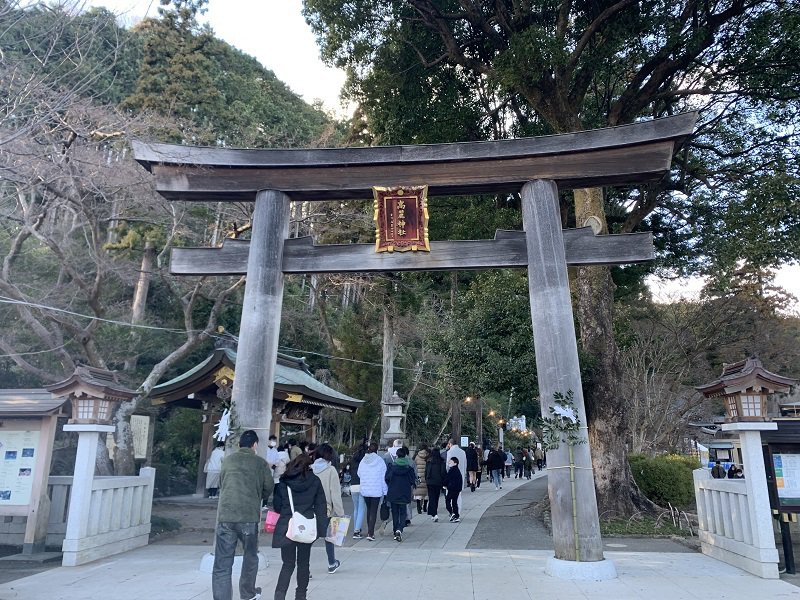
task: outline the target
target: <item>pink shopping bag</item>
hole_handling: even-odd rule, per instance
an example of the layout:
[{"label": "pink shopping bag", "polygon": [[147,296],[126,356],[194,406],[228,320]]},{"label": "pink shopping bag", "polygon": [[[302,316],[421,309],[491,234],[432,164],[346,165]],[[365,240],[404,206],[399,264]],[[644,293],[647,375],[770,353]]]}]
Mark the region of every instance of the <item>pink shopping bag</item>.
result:
[{"label": "pink shopping bag", "polygon": [[268,509],[264,524],[264,529],[265,533],[273,533],[275,530],[277,522],[279,518],[279,513]]}]

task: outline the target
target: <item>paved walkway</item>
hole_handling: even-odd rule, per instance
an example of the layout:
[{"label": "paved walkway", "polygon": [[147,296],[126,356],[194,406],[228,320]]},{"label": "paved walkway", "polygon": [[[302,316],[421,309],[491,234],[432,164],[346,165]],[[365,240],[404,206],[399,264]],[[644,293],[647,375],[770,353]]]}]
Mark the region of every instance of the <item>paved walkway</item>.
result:
[{"label": "paved walkway", "polygon": [[[474,549],[480,531],[473,536],[485,513],[488,519],[497,510],[523,509],[520,497],[541,484],[507,479],[501,492],[488,485],[473,493],[466,491],[461,524],[437,523],[416,515],[401,544],[394,542],[389,534],[371,543],[363,539],[336,550],[343,567],[334,575],[327,575],[324,548],[316,543],[312,552],[312,575],[309,596],[311,600],[394,599],[410,600],[440,598],[456,600],[575,600],[580,599],[607,600],[738,600],[800,598],[800,589],[783,581],[766,581],[697,553],[606,551],[606,557],[614,562],[619,576],[616,580],[601,582],[573,582],[554,579],[544,574],[545,564],[552,550]],[[61,567],[1,585],[0,600],[144,600],[211,600],[211,576],[198,570],[202,555],[210,549],[210,545],[173,544],[168,540],[80,567]],[[279,552],[267,547],[262,548],[271,565],[259,573],[258,584],[264,591],[264,600],[271,599],[280,563]],[[514,519],[506,519],[507,526],[514,530]]]}]

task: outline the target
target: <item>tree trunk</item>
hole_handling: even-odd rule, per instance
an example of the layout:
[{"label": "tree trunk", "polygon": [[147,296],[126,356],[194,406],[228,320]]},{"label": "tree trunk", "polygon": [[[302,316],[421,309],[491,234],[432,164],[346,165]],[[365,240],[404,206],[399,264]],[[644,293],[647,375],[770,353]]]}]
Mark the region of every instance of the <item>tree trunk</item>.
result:
[{"label": "tree trunk", "polygon": [[114,433],[115,441],[115,446],[113,459],[114,467],[114,475],[123,476],[135,475],[135,464],[133,442],[133,436],[130,421],[130,416],[141,401],[142,396],[137,396],[130,402],[122,402],[118,407],[115,415],[116,429]]},{"label": "tree trunk", "polygon": [[[131,313],[131,323],[134,325],[141,323],[144,318],[146,305],[155,257],[155,248],[151,241],[147,241],[145,247],[141,263],[141,267],[134,294]],[[135,370],[138,359],[138,354],[136,350],[141,337],[137,329],[132,329],[130,334],[131,342],[130,347],[133,353],[124,363],[124,369],[127,373]]]},{"label": "tree trunk", "polygon": [[[621,370],[620,357],[613,330],[613,296],[615,287],[608,267],[600,266],[578,267],[575,290],[581,345],[584,355],[589,357],[588,372],[583,382],[598,508],[601,517],[631,515],[635,510],[634,498],[640,495],[638,489],[633,483],[627,460],[627,431],[623,399],[620,393]],[[574,192],[576,224],[579,228],[597,219],[594,223],[600,227],[600,234],[607,234],[608,230],[603,206],[603,194],[600,188],[578,190]]]},{"label": "tree trunk", "polygon": [[[382,415],[383,411],[382,408],[383,402],[388,400],[392,397],[394,390],[394,381],[393,374],[395,351],[395,339],[394,322],[390,306],[384,306],[383,315],[384,326],[383,329],[383,361],[381,404],[380,410]],[[381,416],[381,426],[380,437],[382,438],[388,427],[388,421],[385,417]]]}]

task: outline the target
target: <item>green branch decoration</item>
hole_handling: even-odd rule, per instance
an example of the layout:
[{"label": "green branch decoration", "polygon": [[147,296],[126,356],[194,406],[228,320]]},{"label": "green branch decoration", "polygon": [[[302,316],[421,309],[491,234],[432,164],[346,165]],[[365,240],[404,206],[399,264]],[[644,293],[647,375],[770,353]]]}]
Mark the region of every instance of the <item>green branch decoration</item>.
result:
[{"label": "green branch decoration", "polygon": [[587,443],[587,439],[580,434],[581,424],[574,403],[574,395],[572,390],[568,390],[566,394],[557,391],[553,395],[554,405],[548,408],[551,417],[542,417],[543,445],[546,450],[555,450],[563,443],[571,447],[582,444]]},{"label": "green branch decoration", "polygon": [[574,403],[574,395],[572,390],[568,390],[566,394],[557,391],[553,395],[554,404],[549,407],[550,417],[542,418],[543,440],[544,449],[551,450],[559,448],[560,444],[564,443],[568,446],[569,454],[569,462],[570,484],[572,496],[572,510],[573,534],[576,562],[580,562],[580,540],[578,526],[577,494],[576,490],[575,469],[576,468],[573,450],[575,446],[586,443],[588,440],[580,434],[581,424]]}]

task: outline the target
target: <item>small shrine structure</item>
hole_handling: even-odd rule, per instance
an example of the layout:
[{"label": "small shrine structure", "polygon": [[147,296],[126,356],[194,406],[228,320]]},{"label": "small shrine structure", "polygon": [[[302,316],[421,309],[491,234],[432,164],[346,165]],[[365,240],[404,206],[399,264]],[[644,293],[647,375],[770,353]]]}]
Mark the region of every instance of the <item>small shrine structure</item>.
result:
[{"label": "small shrine structure", "polygon": [[[355,412],[364,402],[333,389],[314,378],[305,360],[279,353],[274,370],[274,389],[271,404],[272,415],[268,432],[258,431],[259,436],[264,438],[274,434],[280,441],[292,436],[317,442],[321,409],[326,408],[351,413]],[[153,388],[151,394],[153,406],[178,406],[199,409],[203,425],[201,451],[198,460],[198,474],[196,494],[203,495],[205,488],[205,475],[203,467],[214,446],[213,432],[225,408],[229,407],[236,375],[237,352],[230,348],[218,348],[204,361],[182,374]]]}]

